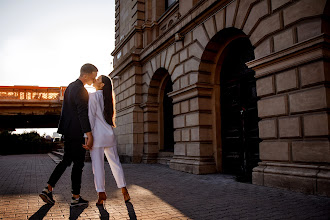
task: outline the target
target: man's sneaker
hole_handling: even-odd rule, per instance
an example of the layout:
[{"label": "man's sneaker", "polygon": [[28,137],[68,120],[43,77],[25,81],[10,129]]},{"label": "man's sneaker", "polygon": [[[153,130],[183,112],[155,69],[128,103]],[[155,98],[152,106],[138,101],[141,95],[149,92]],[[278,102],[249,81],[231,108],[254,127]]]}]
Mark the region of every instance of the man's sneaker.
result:
[{"label": "man's sneaker", "polygon": [[77,199],[76,199],[73,197],[72,196],[71,203],[71,207],[76,206],[88,205],[88,201],[83,199],[80,197]]},{"label": "man's sneaker", "polygon": [[53,198],[52,192],[48,190],[48,187],[45,187],[42,192],[40,195],[39,193],[39,195],[43,201],[49,204],[54,204],[55,202],[55,200]]}]

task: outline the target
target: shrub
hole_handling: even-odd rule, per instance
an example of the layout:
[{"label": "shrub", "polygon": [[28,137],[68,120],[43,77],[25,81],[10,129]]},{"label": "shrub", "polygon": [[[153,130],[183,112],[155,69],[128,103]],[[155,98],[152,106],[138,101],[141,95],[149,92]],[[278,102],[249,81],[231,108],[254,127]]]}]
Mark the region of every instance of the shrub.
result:
[{"label": "shrub", "polygon": [[54,143],[49,140],[48,140],[41,136],[36,132],[35,131],[28,133],[18,134],[14,134],[13,135],[11,131],[4,131],[0,132],[0,154],[2,155],[17,154],[27,154],[46,153],[50,152],[58,146]]}]

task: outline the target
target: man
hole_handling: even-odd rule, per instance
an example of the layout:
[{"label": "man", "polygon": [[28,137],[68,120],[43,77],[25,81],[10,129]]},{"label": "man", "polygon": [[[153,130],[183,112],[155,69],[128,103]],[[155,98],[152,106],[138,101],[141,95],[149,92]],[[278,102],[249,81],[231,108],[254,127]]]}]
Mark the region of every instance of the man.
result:
[{"label": "man", "polygon": [[43,199],[44,202],[51,204],[55,203],[52,194],[53,189],[55,185],[68,166],[73,162],[72,172],[71,173],[72,195],[71,206],[74,206],[88,204],[88,202],[80,197],[81,180],[85,157],[86,149],[91,149],[93,144],[93,138],[88,116],[88,93],[84,86],[86,84],[91,85],[95,80],[98,70],[93,64],[84,64],[81,68],[79,78],[68,86],[65,92],[61,115],[58,128],[58,132],[64,136],[64,152],[63,159],[55,168],[49,179],[48,184],[39,196]]}]

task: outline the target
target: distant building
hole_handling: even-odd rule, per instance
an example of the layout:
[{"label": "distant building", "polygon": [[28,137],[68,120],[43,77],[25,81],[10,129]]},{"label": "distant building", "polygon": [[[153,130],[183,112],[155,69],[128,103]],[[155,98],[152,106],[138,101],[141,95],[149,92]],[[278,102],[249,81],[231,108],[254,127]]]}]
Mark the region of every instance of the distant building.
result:
[{"label": "distant building", "polygon": [[159,163],[167,163],[173,169],[196,174],[202,174],[219,172],[236,174],[240,176],[252,177],[253,184],[286,188],[303,192],[330,196],[329,102],[329,21],[330,3],[326,0],[267,0],[170,0],[164,1],[116,0],[116,28],[114,58],[114,71],[110,74],[114,81],[117,103],[117,122],[118,150],[122,158],[130,162]]}]

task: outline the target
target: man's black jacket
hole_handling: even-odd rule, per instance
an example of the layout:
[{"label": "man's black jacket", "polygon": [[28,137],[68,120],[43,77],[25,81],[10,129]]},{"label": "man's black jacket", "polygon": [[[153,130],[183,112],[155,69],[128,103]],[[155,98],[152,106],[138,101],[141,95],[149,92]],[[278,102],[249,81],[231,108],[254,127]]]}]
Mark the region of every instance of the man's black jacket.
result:
[{"label": "man's black jacket", "polygon": [[66,139],[79,139],[83,137],[84,133],[91,131],[91,127],[89,122],[88,113],[88,93],[84,87],[83,83],[78,79],[70,84],[65,91],[61,114],[58,129],[58,133],[63,134]]}]

